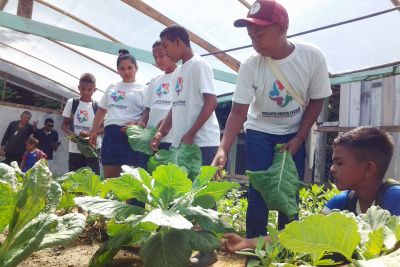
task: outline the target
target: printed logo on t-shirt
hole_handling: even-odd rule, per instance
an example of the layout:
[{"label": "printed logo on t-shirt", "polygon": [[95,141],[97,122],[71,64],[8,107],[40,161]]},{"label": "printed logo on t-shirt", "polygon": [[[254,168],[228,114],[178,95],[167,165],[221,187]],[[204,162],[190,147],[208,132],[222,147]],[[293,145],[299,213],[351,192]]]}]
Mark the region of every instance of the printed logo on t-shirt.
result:
[{"label": "printed logo on t-shirt", "polygon": [[282,108],[288,105],[293,99],[286,91],[284,87],[280,81],[278,80],[276,80],[273,85],[273,89],[270,91],[269,92],[269,98],[274,101],[275,101],[278,106]]},{"label": "printed logo on t-shirt", "polygon": [[183,90],[183,77],[179,77],[177,80],[177,81],[175,88],[176,93],[177,91],[178,97],[179,95]]},{"label": "printed logo on t-shirt", "polygon": [[170,89],[169,86],[170,86],[169,83],[163,83],[156,89],[156,93],[158,97],[160,97],[164,95],[167,95],[168,94]]},{"label": "printed logo on t-shirt", "polygon": [[76,113],[77,119],[80,122],[78,123],[83,123],[87,121],[88,121],[89,115],[88,111],[84,110],[78,110],[80,111]]},{"label": "printed logo on t-shirt", "polygon": [[124,99],[125,97],[125,93],[124,91],[116,90],[112,90],[111,94],[111,98],[112,98],[114,102],[118,102]]}]

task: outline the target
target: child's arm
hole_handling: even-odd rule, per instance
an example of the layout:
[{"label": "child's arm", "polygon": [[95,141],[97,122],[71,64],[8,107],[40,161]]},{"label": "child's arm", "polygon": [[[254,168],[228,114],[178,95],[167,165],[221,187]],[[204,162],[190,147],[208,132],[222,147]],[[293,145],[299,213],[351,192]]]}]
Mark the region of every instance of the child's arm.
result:
[{"label": "child's arm", "polygon": [[75,134],[70,128],[71,122],[72,124],[72,119],[67,117],[64,117],[61,129],[68,135],[75,135]]},{"label": "child's arm", "polygon": [[90,134],[89,140],[89,144],[93,146],[94,147],[96,147],[97,137],[98,134],[101,130],[101,125],[102,125],[107,112],[107,109],[106,109],[99,107],[95,115],[92,128]]},{"label": "child's arm", "polygon": [[146,107],[142,114],[140,119],[139,120],[138,125],[145,127],[147,124],[149,117],[150,108]]},{"label": "child's arm", "polygon": [[163,137],[167,135],[171,128],[172,124],[172,108],[171,108],[168,113],[166,117],[162,122],[158,130],[154,136],[151,142],[150,146],[153,151],[156,151]]},{"label": "child's arm", "polygon": [[204,103],[203,107],[198,117],[191,128],[184,134],[182,138],[182,142],[186,144],[193,144],[193,141],[196,134],[204,124],[210,117],[215,110],[217,106],[217,100],[216,95],[212,94],[204,93],[203,95]]}]

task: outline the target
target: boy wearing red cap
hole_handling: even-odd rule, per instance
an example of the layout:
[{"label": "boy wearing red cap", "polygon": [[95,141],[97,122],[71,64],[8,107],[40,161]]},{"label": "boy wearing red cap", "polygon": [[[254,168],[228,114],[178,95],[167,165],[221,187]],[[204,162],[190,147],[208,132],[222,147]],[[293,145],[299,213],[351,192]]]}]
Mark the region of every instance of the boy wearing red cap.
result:
[{"label": "boy wearing red cap", "polygon": [[[267,170],[272,164],[275,144],[284,143],[284,149],[291,153],[295,162],[300,179],[304,176],[305,154],[304,142],[312,125],[316,121],[323,106],[324,98],[331,95],[327,66],[323,56],[319,50],[309,45],[294,43],[287,41],[288,15],[284,7],[274,0],[258,0],[252,5],[246,18],[237,20],[233,23],[237,27],[246,27],[254,48],[257,53],[249,58],[241,65],[234,95],[232,108],[227,121],[224,135],[214,160],[213,164],[223,168],[227,160],[227,156],[234,140],[243,125],[246,131],[247,169],[254,171]],[[268,209],[260,193],[250,185],[248,196],[248,206],[246,222],[247,237],[252,238],[267,234],[266,227],[268,220]],[[289,220],[282,214],[278,215],[278,226],[281,230]]]}]

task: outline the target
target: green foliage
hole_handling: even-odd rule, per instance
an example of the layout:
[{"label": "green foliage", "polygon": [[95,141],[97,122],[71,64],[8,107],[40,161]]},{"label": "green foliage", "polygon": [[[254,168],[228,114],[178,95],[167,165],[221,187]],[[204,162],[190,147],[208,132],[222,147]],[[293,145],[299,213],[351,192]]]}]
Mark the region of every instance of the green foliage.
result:
[{"label": "green foliage", "polygon": [[152,149],[150,148],[150,144],[153,137],[157,131],[157,128],[153,127],[149,128],[144,128],[138,125],[132,125],[127,127],[126,133],[128,137],[128,141],[131,147],[134,151],[139,151],[143,153],[148,155],[152,155],[153,153]]},{"label": "green foliage", "polygon": [[340,193],[334,184],[331,184],[331,189],[326,188],[322,185],[313,184],[305,187],[302,187],[299,191],[299,199],[300,215],[299,213],[300,218],[304,218],[312,214],[316,214],[320,213],[327,202],[329,200],[336,195]]},{"label": "green foliage", "polygon": [[277,210],[285,214],[290,219],[294,219],[294,217],[299,211],[296,197],[299,186],[299,180],[295,164],[289,152],[285,151],[281,152],[278,144],[275,150],[273,165],[267,171],[256,171],[258,172],[247,171],[247,175],[249,176],[252,186],[261,193],[270,210]]},{"label": "green foliage", "polygon": [[[49,247],[64,244],[73,240],[83,231],[85,224],[85,217],[81,214],[69,214],[59,217],[53,213],[60,201],[61,195],[61,188],[59,184],[52,180],[52,175],[48,169],[46,161],[41,160],[23,176],[23,184],[15,184],[15,180],[11,179],[7,179],[8,183],[4,177],[0,183],[1,194],[0,195],[0,209],[2,213],[0,221],[0,231],[1,233],[8,224],[8,234],[6,239],[0,247],[0,266],[16,266],[31,254],[36,251]],[[0,168],[0,173],[6,173],[11,177],[20,175],[18,169],[13,173],[9,168],[2,165]]]},{"label": "green foliage", "polygon": [[[311,215],[303,220],[290,223],[279,235],[279,240],[284,247],[296,253],[307,253],[311,255],[315,265],[324,256],[328,253],[336,252],[344,256],[347,260],[351,261],[352,255],[360,241],[360,234],[358,233],[357,224],[353,217],[338,213],[333,213],[327,216],[320,214]],[[315,230],[317,226],[319,230]]]},{"label": "green foliage", "polygon": [[77,147],[83,156],[90,158],[97,158],[99,157],[98,153],[95,148],[92,147],[89,143],[89,137],[83,137],[75,135],[70,135],[72,136],[67,136],[67,139],[77,144]]},{"label": "green foliage", "polygon": [[[205,208],[211,200],[215,204],[223,195],[227,188],[235,188],[237,184],[225,182],[218,186],[210,182],[217,170],[217,167],[201,167],[199,176],[192,182],[185,169],[172,164],[159,166],[151,175],[141,168],[135,169],[124,166],[122,176],[106,183],[107,189],[115,192],[116,196],[125,199],[138,198],[147,204],[145,209],[122,203],[116,200],[104,199],[97,197],[75,197],[76,204],[91,213],[103,216],[111,220],[108,224],[107,229],[111,236],[109,240],[94,256],[91,262],[91,266],[103,266],[109,262],[122,245],[145,242],[140,253],[145,262],[145,266],[187,266],[182,264],[188,263],[192,250],[197,249],[203,251],[208,251],[217,247],[219,243],[215,235],[231,230],[220,218],[216,211]],[[193,232],[193,223],[198,224],[204,230],[199,232]],[[207,192],[207,201],[203,201],[204,192]],[[214,190],[206,191],[209,186]],[[164,261],[163,265],[157,261]],[[154,255],[162,255],[161,258]]]},{"label": "green foliage", "polygon": [[234,189],[228,193],[224,198],[217,202],[217,211],[221,214],[221,218],[228,224],[232,226],[235,231],[242,236],[245,236],[246,232],[246,227],[245,223],[246,219],[246,215],[248,204],[247,198],[242,198],[242,192],[238,189]]},{"label": "green foliage", "polygon": [[198,146],[194,144],[190,145],[182,143],[179,148],[172,147],[168,150],[161,150],[149,159],[148,166],[148,171],[153,172],[159,165],[167,165],[170,163],[175,164],[186,169],[189,175],[192,180],[198,175],[200,168],[202,164],[201,150]]}]

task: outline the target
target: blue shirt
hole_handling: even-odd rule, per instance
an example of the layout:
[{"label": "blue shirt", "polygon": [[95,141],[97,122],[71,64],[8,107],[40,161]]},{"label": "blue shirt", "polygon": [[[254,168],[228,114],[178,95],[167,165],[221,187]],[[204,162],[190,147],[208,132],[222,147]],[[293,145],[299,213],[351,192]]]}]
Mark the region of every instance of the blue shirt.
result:
[{"label": "blue shirt", "polygon": [[[400,216],[400,185],[395,185],[386,189],[382,198],[382,208],[387,210],[392,214],[390,215]],[[346,206],[347,196],[350,191],[344,191],[339,194],[335,196],[326,203],[326,207],[330,210],[336,209],[341,210],[345,210]]]}]

